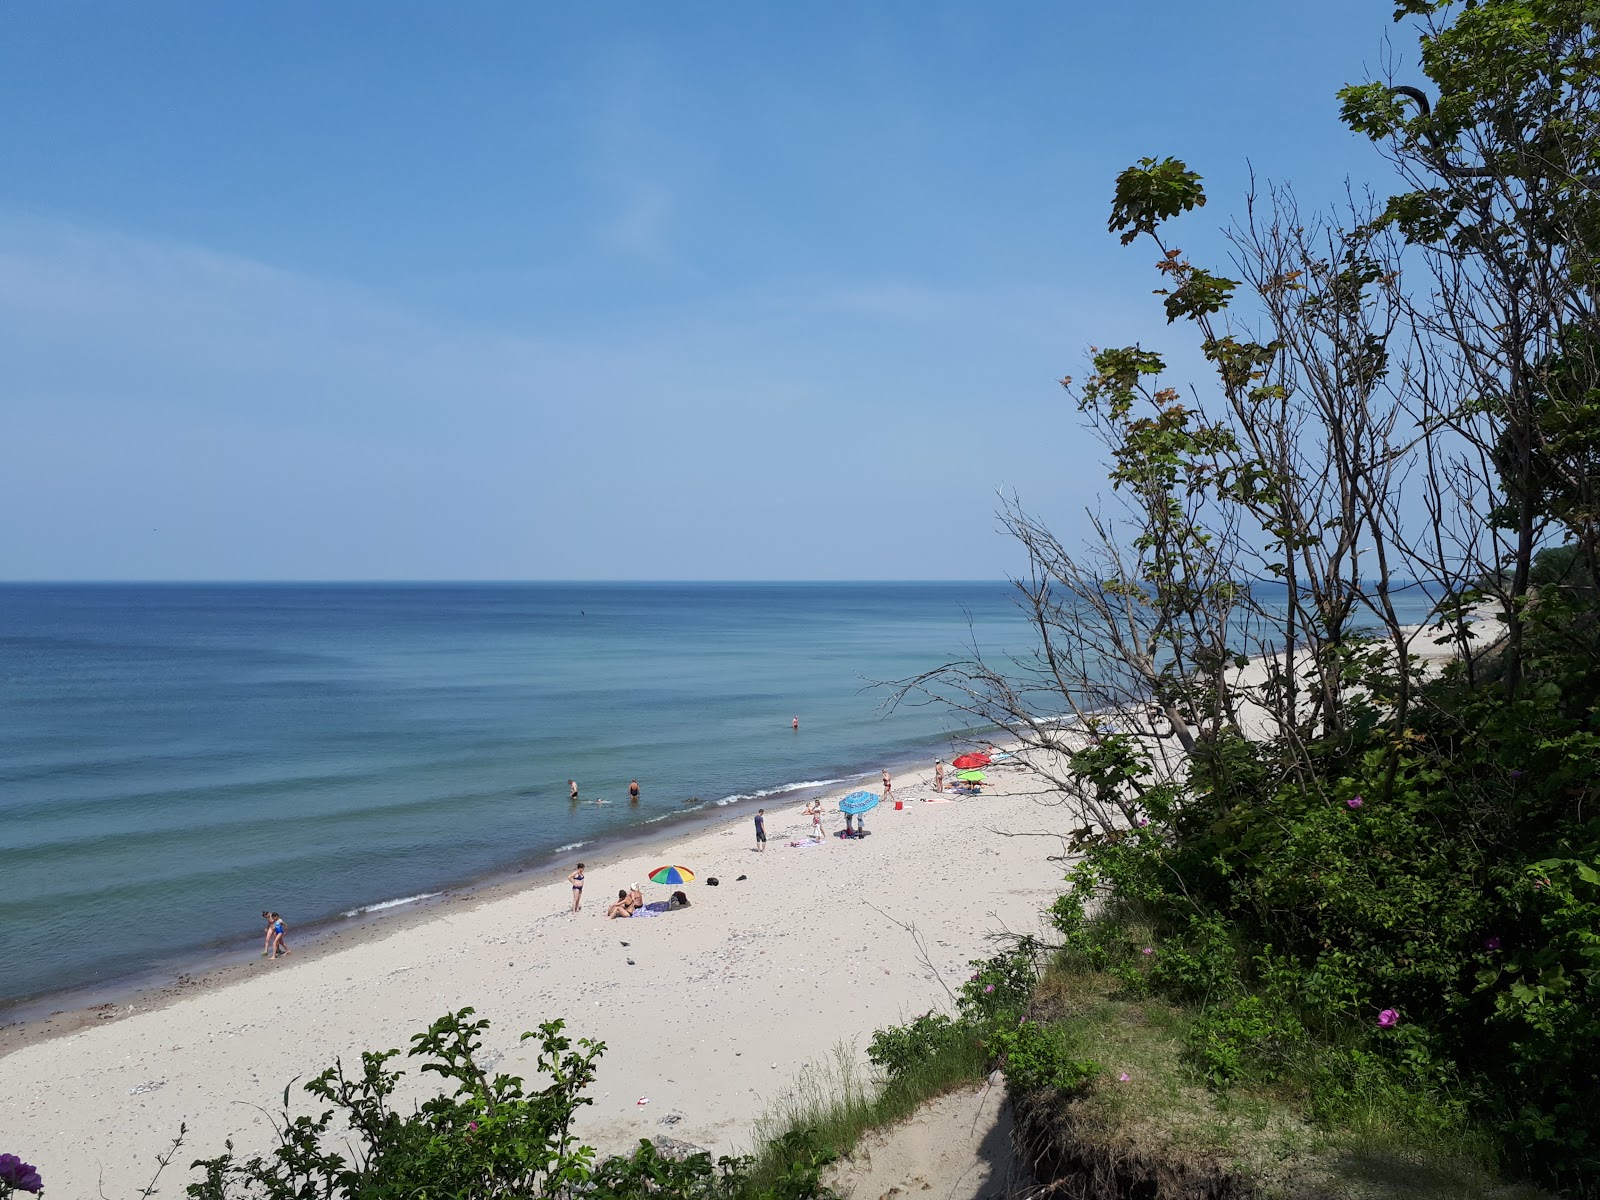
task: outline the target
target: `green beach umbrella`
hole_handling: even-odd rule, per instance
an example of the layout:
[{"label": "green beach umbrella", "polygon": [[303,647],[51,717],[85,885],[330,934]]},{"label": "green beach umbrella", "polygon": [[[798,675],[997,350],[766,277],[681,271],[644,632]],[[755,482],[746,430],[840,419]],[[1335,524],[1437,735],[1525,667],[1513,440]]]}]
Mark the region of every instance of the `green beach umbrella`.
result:
[{"label": "green beach umbrella", "polygon": [[956,778],[965,782],[981,783],[986,781],[986,774],[980,770],[964,770],[956,773]]},{"label": "green beach umbrella", "polygon": [[650,881],[658,884],[673,885],[693,882],[695,876],[693,871],[687,867],[672,865],[665,865],[657,868],[648,875]]}]

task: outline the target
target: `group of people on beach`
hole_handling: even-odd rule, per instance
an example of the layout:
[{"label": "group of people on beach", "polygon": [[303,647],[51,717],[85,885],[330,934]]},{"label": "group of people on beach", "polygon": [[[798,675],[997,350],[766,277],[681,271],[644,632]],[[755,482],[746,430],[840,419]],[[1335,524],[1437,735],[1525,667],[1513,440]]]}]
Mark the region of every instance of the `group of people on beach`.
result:
[{"label": "group of people on beach", "polygon": [[[634,882],[629,889],[619,889],[616,900],[607,908],[606,917],[610,919],[630,917],[646,907],[640,883]],[[572,904],[571,913],[576,916],[581,910],[581,900],[586,876],[585,863],[579,862],[567,878],[572,890]],[[687,894],[680,890],[673,893],[666,906],[669,911],[690,906]]]}]

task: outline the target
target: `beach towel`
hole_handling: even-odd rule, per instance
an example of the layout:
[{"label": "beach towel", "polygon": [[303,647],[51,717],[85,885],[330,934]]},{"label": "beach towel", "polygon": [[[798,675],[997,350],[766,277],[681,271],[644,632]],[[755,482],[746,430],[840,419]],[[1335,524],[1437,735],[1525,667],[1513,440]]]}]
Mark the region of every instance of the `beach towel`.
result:
[{"label": "beach towel", "polygon": [[632,913],[630,917],[654,917],[668,911],[669,904],[663,901],[650,903]]},{"label": "beach towel", "polygon": [[816,839],[807,839],[803,840],[792,841],[788,844],[792,848],[808,848],[823,845],[823,841]]}]

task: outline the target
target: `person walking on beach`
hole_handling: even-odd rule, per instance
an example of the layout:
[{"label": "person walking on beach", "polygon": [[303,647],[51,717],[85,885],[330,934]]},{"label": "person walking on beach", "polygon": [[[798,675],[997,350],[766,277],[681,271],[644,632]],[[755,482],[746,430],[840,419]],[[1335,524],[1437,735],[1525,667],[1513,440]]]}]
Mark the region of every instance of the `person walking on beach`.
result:
[{"label": "person walking on beach", "polygon": [[582,892],[584,884],[584,863],[579,862],[573,872],[567,877],[572,889],[572,914],[576,915],[580,909]]},{"label": "person walking on beach", "polygon": [[882,798],[885,805],[890,803],[893,783],[891,778],[885,767],[881,773],[883,792]]},{"label": "person walking on beach", "polygon": [[935,789],[936,793],[943,793],[945,789],[945,767],[942,759],[936,760],[934,772],[935,784]]},{"label": "person walking on beach", "polygon": [[272,952],[269,956],[269,961],[281,955],[288,956],[290,951],[286,944],[285,935],[285,925],[278,912],[271,912],[270,917],[271,922],[270,929],[272,944]]},{"label": "person walking on beach", "polygon": [[767,837],[764,824],[764,808],[758,810],[754,818],[756,845],[757,852],[764,852],[767,841]]},{"label": "person walking on beach", "polygon": [[640,789],[637,779],[632,779],[630,783],[628,790],[631,803],[638,803],[640,798]]},{"label": "person walking on beach", "polygon": [[576,802],[579,798],[579,789],[575,780],[569,779],[569,793],[571,801]]}]

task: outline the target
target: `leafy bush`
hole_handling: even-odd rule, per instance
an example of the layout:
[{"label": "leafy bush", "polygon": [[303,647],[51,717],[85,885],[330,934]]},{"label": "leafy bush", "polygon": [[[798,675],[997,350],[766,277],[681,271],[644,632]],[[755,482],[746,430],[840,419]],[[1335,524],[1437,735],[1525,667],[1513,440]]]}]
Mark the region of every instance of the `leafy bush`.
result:
[{"label": "leafy bush", "polygon": [[973,1032],[970,1026],[941,1013],[928,1013],[915,1018],[910,1024],[879,1030],[873,1034],[867,1052],[867,1059],[890,1079],[899,1078],[921,1063],[945,1053],[971,1038]]},{"label": "leafy bush", "polygon": [[[584,1093],[605,1046],[592,1040],[567,1038],[562,1021],[549,1021],[522,1037],[539,1041],[538,1069],[545,1086],[529,1089],[521,1078],[504,1074],[489,1077],[476,1061],[487,1021],[471,1021],[472,1008],[443,1017],[414,1039],[409,1055],[424,1058],[421,1071],[439,1075],[448,1088],[404,1116],[389,1103],[402,1072],[389,1065],[401,1051],[363,1052],[360,1075],[348,1075],[339,1063],[305,1085],[305,1090],[328,1106],[316,1116],[290,1113],[288,1087],[274,1151],[240,1160],[229,1141],[224,1154],[194,1163],[204,1176],[185,1190],[191,1200],[294,1200],[314,1196],[330,1200],[477,1200],[593,1196],[607,1200],[676,1196],[697,1200],[816,1200],[830,1195],[819,1176],[832,1154],[798,1131],[784,1141],[785,1169],[760,1188],[751,1180],[751,1159],[694,1155],[682,1160],[667,1159],[647,1140],[630,1157],[597,1164],[595,1150],[576,1141],[571,1124],[580,1107],[593,1102]],[[330,1148],[348,1125],[349,1155]]]},{"label": "leafy bush", "polygon": [[1075,1056],[1076,1044],[1065,1026],[1028,1021],[1016,1028],[997,1033],[993,1048],[1005,1072],[1009,1085],[1023,1092],[1049,1088],[1062,1092],[1075,1092],[1087,1085],[1100,1071],[1100,1065],[1093,1060]]}]

